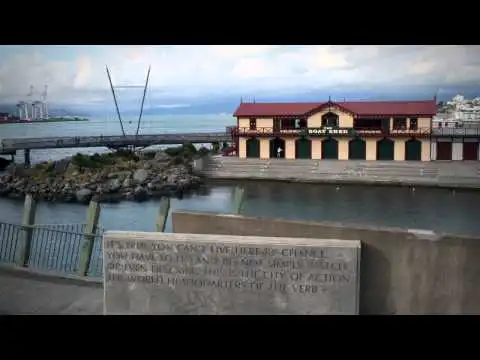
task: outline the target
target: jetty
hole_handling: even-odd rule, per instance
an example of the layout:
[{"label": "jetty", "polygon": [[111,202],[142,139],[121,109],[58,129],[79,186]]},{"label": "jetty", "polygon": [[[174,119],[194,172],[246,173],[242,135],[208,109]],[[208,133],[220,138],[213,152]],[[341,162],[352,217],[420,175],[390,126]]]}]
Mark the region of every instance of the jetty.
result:
[{"label": "jetty", "polygon": [[15,155],[18,150],[24,150],[25,162],[26,166],[30,164],[30,151],[36,149],[75,148],[105,147],[111,149],[125,148],[129,146],[140,147],[146,147],[156,145],[176,145],[188,142],[196,144],[205,144],[217,142],[232,142],[232,135],[227,131],[221,132],[175,133],[168,133],[148,135],[131,135],[101,136],[54,137],[32,138],[20,138],[2,139],[0,149],[0,155]]}]

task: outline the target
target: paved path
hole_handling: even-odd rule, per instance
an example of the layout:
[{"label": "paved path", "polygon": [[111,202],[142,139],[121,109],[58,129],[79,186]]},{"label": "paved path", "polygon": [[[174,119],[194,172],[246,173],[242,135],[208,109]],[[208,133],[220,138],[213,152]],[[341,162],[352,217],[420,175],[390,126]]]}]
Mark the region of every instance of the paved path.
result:
[{"label": "paved path", "polygon": [[13,269],[5,266],[0,266],[0,314],[12,314],[67,315],[99,315],[103,314],[103,287],[102,282],[81,280],[73,278],[69,279],[56,277],[44,274],[35,274],[28,270],[22,269]]}]

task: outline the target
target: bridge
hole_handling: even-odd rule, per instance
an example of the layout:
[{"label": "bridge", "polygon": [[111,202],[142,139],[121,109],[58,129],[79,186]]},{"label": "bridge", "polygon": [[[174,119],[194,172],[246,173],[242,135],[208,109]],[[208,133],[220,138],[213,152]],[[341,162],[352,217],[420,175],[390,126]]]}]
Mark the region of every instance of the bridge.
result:
[{"label": "bridge", "polygon": [[106,147],[112,149],[130,146],[141,147],[146,147],[154,145],[176,145],[188,142],[199,144],[205,143],[222,142],[227,142],[232,140],[231,134],[226,131],[224,132],[196,133],[179,133],[147,135],[106,136],[51,137],[37,138],[20,138],[4,139],[1,141],[0,154],[7,155],[14,155],[19,150],[24,150],[25,154],[25,164],[30,164],[30,150],[37,149],[72,148]]},{"label": "bridge", "polygon": [[90,136],[68,137],[21,138],[3,139],[1,143],[2,147],[1,151],[5,153],[10,153],[18,150],[33,149],[72,148],[105,147],[112,148],[123,147],[131,145],[141,147],[145,147],[155,145],[172,144],[170,145],[181,144],[186,142],[197,143],[207,143],[227,141],[231,141],[231,135],[226,132],[213,132],[209,133],[176,133],[166,134],[144,135],[108,136]]}]

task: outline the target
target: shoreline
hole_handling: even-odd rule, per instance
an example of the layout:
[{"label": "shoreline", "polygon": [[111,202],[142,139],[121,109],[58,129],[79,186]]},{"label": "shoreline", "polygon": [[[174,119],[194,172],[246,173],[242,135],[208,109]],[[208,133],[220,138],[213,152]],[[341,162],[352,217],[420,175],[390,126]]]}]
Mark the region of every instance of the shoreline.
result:
[{"label": "shoreline", "polygon": [[205,149],[197,150],[191,143],[177,147],[154,152],[134,153],[130,151],[120,150],[111,153],[95,154],[91,156],[79,154],[56,161],[44,162],[28,169],[11,163],[0,177],[0,197],[15,199],[23,199],[26,194],[30,194],[37,200],[48,202],[65,203],[81,203],[86,204],[93,200],[100,203],[119,202],[123,200],[144,201],[165,196],[179,199],[202,186],[202,178],[194,174],[192,166],[194,159],[209,151]]},{"label": "shoreline", "polygon": [[90,120],[86,118],[53,118],[51,119],[42,120],[36,121],[14,120],[12,120],[0,121],[0,125],[5,124],[33,124],[46,123],[67,122],[86,122]]}]

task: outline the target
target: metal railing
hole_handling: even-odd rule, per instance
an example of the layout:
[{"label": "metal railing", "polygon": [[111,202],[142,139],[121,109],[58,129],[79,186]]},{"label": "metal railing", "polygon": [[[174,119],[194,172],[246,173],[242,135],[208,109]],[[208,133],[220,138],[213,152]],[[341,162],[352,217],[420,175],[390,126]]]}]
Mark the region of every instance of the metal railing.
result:
[{"label": "metal railing", "polygon": [[468,137],[480,137],[480,128],[470,127],[461,127],[457,128],[443,127],[439,127],[437,128],[432,128],[432,136],[446,136],[453,137],[451,136]]},{"label": "metal railing", "polygon": [[28,148],[32,149],[55,148],[90,147],[112,146],[143,145],[166,144],[180,144],[187,141],[197,143],[205,142],[207,143],[211,142],[229,140],[229,134],[222,132],[207,132],[203,133],[200,132],[196,133],[169,133],[146,135],[107,136],[52,137],[38,138],[24,138],[4,139],[1,141],[4,151],[8,151],[24,149]]},{"label": "metal railing", "polygon": [[[335,136],[361,136],[365,137],[372,136],[406,136],[410,137],[411,136],[420,137],[431,136],[432,132],[432,128],[402,129],[392,129],[366,128],[348,129],[348,131],[339,132],[338,129],[333,128],[331,129],[324,129],[326,130],[313,136],[326,136],[330,135]],[[308,132],[308,128],[298,129],[275,129],[272,127],[258,127],[254,129],[247,127],[241,127],[234,130],[235,135],[240,136],[279,136],[284,137],[307,136]],[[346,127],[341,129],[346,130]]]},{"label": "metal railing", "polygon": [[[24,231],[29,229],[33,230],[28,267],[40,270],[57,272],[67,274],[75,274],[78,270],[80,251],[85,234],[85,224],[71,224],[35,225],[29,226],[14,224],[0,222],[0,262],[12,264],[16,262],[16,253],[18,249],[19,241]],[[102,275],[102,257],[101,248],[103,229],[99,228],[94,235],[94,248],[89,268],[88,275],[97,277]]]}]

